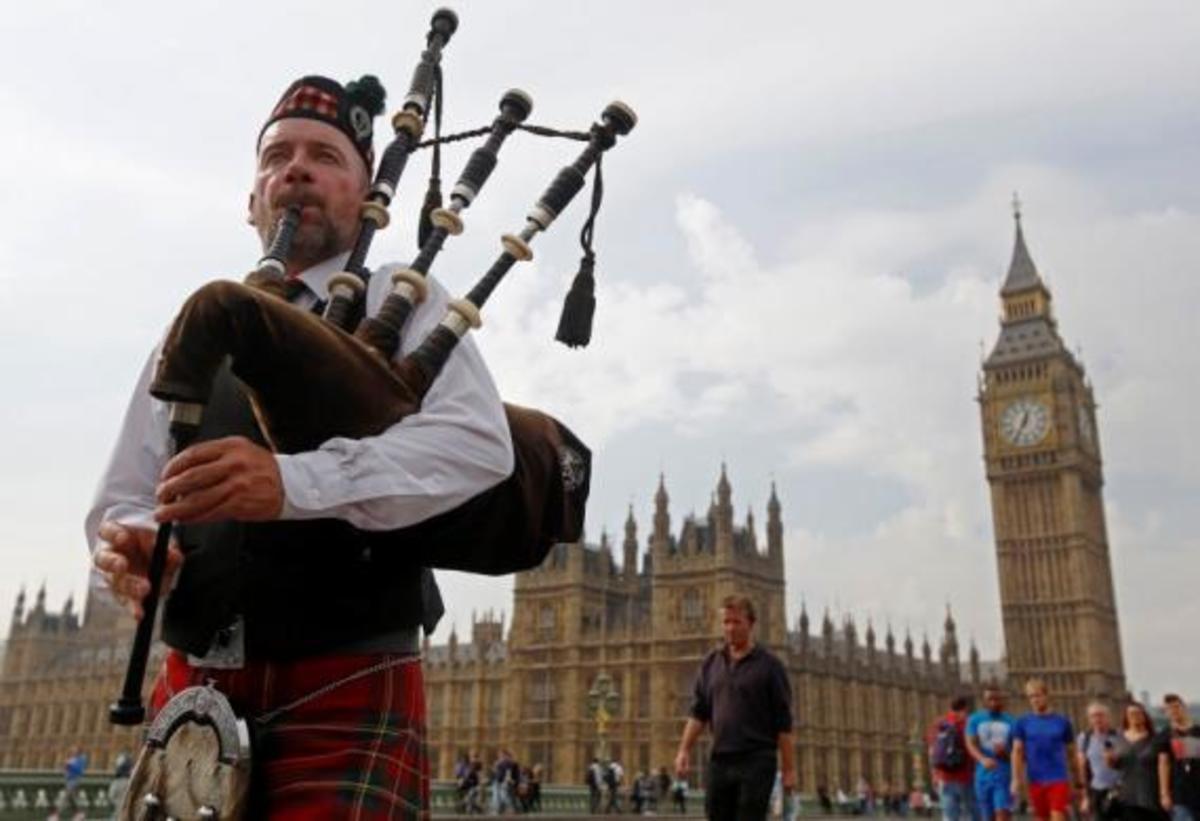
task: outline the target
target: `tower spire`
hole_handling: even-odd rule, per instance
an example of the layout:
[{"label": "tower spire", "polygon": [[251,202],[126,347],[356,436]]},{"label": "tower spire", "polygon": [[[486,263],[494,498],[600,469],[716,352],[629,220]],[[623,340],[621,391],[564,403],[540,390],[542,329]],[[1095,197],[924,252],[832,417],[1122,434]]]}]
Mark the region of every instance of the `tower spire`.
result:
[{"label": "tower spire", "polygon": [[24,585],[22,585],[17,596],[13,613],[13,623],[19,623],[22,619],[24,614],[26,594]]},{"label": "tower spire", "polygon": [[777,495],[775,481],[772,479],[770,496],[767,505],[767,540],[768,554],[781,568],[783,561],[783,528],[781,516],[781,506]]},{"label": "tower spire", "polygon": [[717,556],[724,556],[726,561],[730,560],[734,553],[733,536],[733,512],[731,486],[727,476],[724,460],[721,464],[721,471],[710,513],[715,530]]},{"label": "tower spire", "polygon": [[638,548],[637,537],[637,529],[632,502],[629,506],[627,518],[625,524],[625,536],[623,544],[623,573],[627,580],[631,581],[637,576],[637,552]]},{"label": "tower spire", "polygon": [[1058,334],[1052,308],[1052,295],[1039,274],[1027,247],[1023,231],[1022,214],[1019,199],[1014,198],[1015,239],[1009,268],[1000,290],[1003,312],[1000,335],[994,347],[983,363],[984,370],[1057,355],[1066,351],[1063,341]]},{"label": "tower spire", "polygon": [[720,516],[729,513],[731,524],[732,516],[731,485],[728,478],[725,462],[722,462],[720,474],[716,489],[716,495],[715,504]]},{"label": "tower spire", "polygon": [[1005,296],[1038,287],[1045,287],[1029,252],[1023,233],[1021,202],[1014,191],[1013,207],[1015,227],[1015,235],[1013,252],[1006,278],[1001,290],[1001,295]]},{"label": "tower spire", "polygon": [[660,471],[658,487],[654,495],[655,510],[653,521],[653,528],[652,541],[655,548],[664,553],[668,547],[670,536],[669,496],[665,487],[665,475]]}]

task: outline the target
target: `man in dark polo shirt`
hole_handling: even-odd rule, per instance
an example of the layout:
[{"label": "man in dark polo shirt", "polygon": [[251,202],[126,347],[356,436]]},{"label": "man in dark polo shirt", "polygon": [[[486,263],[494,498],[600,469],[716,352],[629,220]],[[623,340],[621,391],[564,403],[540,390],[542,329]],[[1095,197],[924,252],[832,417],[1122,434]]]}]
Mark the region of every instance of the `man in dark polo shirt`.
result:
[{"label": "man in dark polo shirt", "polygon": [[706,724],[710,726],[713,740],[706,784],[706,810],[708,818],[762,821],[766,816],[777,767],[776,750],[784,791],[794,791],[796,782],[792,733],[791,690],[784,667],[776,657],[753,641],[754,607],[747,597],[729,596],[722,603],[723,646],[710,652],[701,664],[694,687],[693,700],[675,761],[677,777],[687,777],[690,750]]}]

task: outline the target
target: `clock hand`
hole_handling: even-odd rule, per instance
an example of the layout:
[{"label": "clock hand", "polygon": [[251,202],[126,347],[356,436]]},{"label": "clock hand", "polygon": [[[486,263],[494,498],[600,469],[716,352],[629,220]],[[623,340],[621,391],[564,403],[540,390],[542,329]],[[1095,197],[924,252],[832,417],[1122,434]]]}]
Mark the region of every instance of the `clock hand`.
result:
[{"label": "clock hand", "polygon": [[1017,435],[1020,436],[1025,430],[1029,417],[1029,411],[1025,410],[1022,414],[1021,420],[1018,426]]}]

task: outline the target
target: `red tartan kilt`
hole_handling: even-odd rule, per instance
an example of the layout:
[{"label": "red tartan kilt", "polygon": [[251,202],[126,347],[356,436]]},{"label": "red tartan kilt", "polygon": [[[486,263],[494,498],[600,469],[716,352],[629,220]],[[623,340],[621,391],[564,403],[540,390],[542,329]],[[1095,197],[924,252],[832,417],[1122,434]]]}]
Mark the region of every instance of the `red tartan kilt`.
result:
[{"label": "red tartan kilt", "polygon": [[174,693],[212,679],[240,716],[255,718],[310,694],[327,685],[383,662],[395,662],[391,666],[341,685],[252,729],[254,769],[252,788],[254,816],[281,821],[308,819],[393,819],[428,818],[430,780],[425,745],[425,708],[420,657],[364,655],[329,656],[288,663],[250,663],[242,670],[211,670],[191,667],[181,653],[170,652],[154,685],[149,705],[155,714]]}]

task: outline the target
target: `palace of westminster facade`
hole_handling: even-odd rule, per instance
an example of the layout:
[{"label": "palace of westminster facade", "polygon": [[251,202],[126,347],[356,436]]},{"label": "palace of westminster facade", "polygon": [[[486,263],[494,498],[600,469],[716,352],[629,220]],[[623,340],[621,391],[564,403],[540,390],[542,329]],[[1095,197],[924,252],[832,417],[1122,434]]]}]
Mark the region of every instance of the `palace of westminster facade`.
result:
[{"label": "palace of westminster facade", "polygon": [[[489,763],[503,746],[525,764],[541,763],[547,782],[577,783],[598,747],[597,698],[609,706],[604,735],[608,753],[634,771],[671,765],[700,659],[718,638],[719,602],[730,593],[749,594],[758,608],[757,638],[782,658],[792,681],[799,786],[810,793],[820,784],[850,789],[861,776],[879,787],[924,779],[923,733],[951,696],[996,678],[1013,690],[1030,674],[1046,678],[1062,708],[1079,717],[1088,698],[1120,698],[1125,686],[1101,490],[1102,474],[1092,392],[1081,366],[1062,341],[1050,309],[1051,297],[1028,253],[1018,219],[1014,256],[1000,294],[1005,308],[999,339],[983,366],[979,395],[987,476],[991,489],[1006,655],[1004,663],[982,666],[974,647],[963,653],[949,612],[937,649],[866,626],[861,635],[854,621],[811,623],[803,608],[792,626],[785,622],[783,521],[774,487],[766,510],[765,539],[759,536],[752,514],[735,523],[731,485],[723,467],[706,517],[689,516],[673,531],[666,485],[660,477],[647,546],[643,551],[631,509],[617,565],[613,543],[557,545],[540,568],[516,575],[512,624],[488,615],[474,618],[468,642],[451,633],[448,644],[424,647],[429,749],[435,777],[449,778],[457,756],[477,750]],[[69,599],[61,613],[47,612],[44,588],[28,606],[23,592],[17,602],[0,672],[0,768],[56,769],[75,745],[90,752],[93,767],[108,768],[118,752],[136,748],[136,731],[107,724],[107,704],[121,687],[133,622],[103,596],[90,596],[81,619]],[[605,700],[596,684],[604,678],[612,685]],[[693,759],[706,757],[703,741]]]}]

